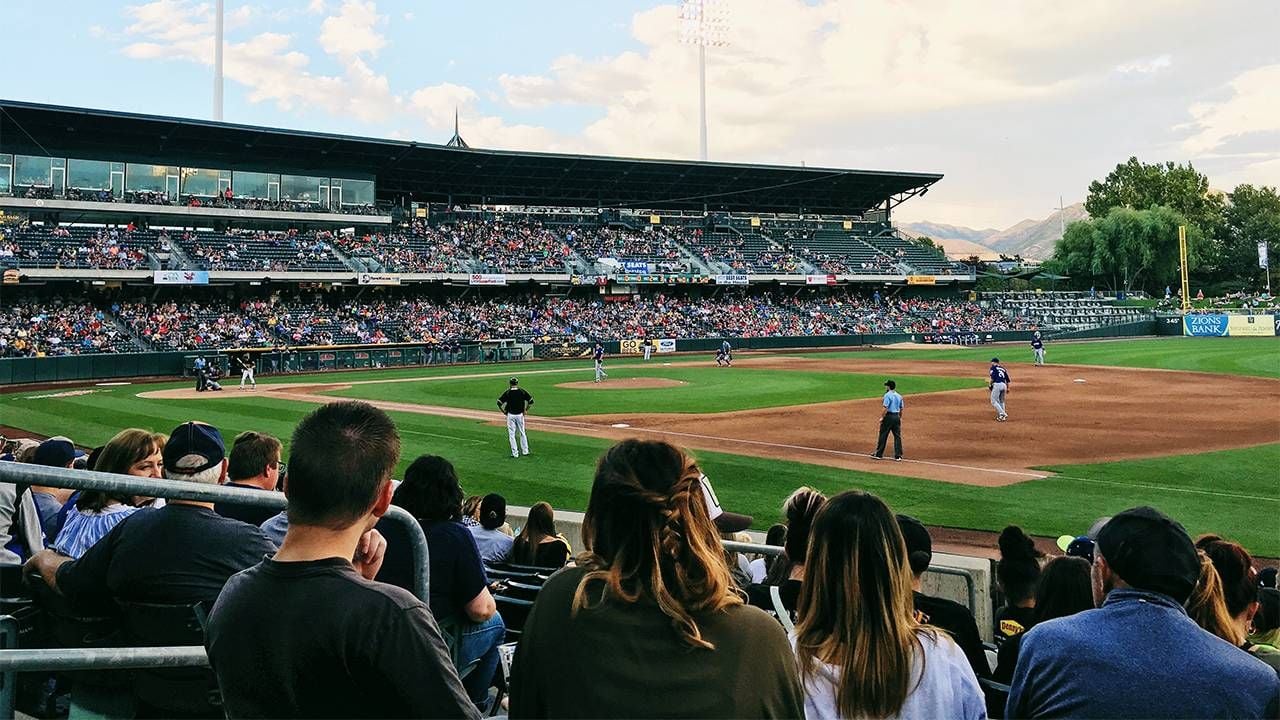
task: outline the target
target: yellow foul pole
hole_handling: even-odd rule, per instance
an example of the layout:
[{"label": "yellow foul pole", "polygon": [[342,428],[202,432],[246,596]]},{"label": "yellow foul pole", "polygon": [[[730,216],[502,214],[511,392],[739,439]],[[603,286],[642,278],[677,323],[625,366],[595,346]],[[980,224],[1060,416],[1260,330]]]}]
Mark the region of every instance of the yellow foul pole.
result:
[{"label": "yellow foul pole", "polygon": [[1190,310],[1191,306],[1188,272],[1188,259],[1186,229],[1186,225],[1182,225],[1178,228],[1182,297],[1182,309],[1184,312]]}]

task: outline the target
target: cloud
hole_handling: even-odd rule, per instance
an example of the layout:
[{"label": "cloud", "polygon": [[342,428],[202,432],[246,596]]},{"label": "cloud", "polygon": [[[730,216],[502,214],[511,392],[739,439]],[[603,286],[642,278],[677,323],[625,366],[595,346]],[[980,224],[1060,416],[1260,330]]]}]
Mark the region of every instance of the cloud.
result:
[{"label": "cloud", "polygon": [[363,54],[374,55],[387,44],[387,39],[375,28],[386,23],[386,17],[378,14],[376,4],[371,1],[347,0],[342,4],[339,14],[327,17],[322,23],[319,38],[319,42],[326,52],[348,58]]},{"label": "cloud", "polygon": [[1168,54],[1163,54],[1158,56],[1131,61],[1117,65],[1115,71],[1121,74],[1152,74],[1168,68],[1172,65],[1172,56]]},{"label": "cloud", "polygon": [[1193,121],[1174,128],[1191,133],[1182,141],[1182,149],[1191,155],[1205,158],[1221,169],[1216,180],[1219,184],[1246,182],[1264,183],[1274,185],[1280,176],[1280,93],[1280,63],[1251,69],[1238,75],[1227,84],[1228,95],[1220,101],[1195,103],[1188,109]]},{"label": "cloud", "polygon": [[327,6],[325,0],[310,0],[307,7],[307,12],[311,14],[323,14],[327,12]]}]

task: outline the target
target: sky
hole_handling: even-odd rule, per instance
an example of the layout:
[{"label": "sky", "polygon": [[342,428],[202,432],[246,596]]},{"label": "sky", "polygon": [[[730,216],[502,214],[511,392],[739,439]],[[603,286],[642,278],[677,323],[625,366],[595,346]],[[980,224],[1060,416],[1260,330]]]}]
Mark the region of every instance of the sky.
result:
[{"label": "sky", "polygon": [[[1280,185],[1280,1],[1260,0],[718,0],[716,46],[707,49],[708,145],[711,160],[945,173],[928,195],[903,204],[896,219],[1001,228],[1083,199],[1090,183],[1133,154],[1145,161],[1192,161],[1219,190],[1241,183]],[[450,137],[456,108],[463,137],[474,147],[687,159],[699,156],[697,50],[682,31],[678,5],[631,0],[397,0],[226,0],[225,119],[231,122],[443,143]],[[63,2],[2,0],[0,8],[7,60],[0,72],[0,98],[198,118],[212,114],[213,0]]]}]

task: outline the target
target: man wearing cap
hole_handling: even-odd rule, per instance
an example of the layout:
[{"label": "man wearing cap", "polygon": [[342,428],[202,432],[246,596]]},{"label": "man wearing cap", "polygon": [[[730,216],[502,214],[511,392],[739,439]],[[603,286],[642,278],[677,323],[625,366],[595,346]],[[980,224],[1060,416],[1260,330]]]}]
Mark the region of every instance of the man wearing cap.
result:
[{"label": "man wearing cap", "polygon": [[896,384],[894,380],[886,380],[884,385],[887,389],[883,397],[882,405],[883,411],[880,420],[880,426],[877,447],[875,452],[871,457],[875,459],[882,459],[888,437],[891,432],[894,440],[894,461],[901,461],[902,457],[901,426],[901,416],[903,409],[903,398],[896,390]]},{"label": "man wearing cap", "polygon": [[998,358],[992,357],[989,375],[990,402],[997,412],[996,421],[1005,422],[1008,418],[1005,406],[1005,401],[1011,379],[1007,371],[1000,363]]},{"label": "man wearing cap", "polygon": [[1195,546],[1183,526],[1151,507],[1137,507],[1114,516],[1097,534],[1092,576],[1096,609],[1041,623],[1025,634],[1007,702],[1007,717],[1139,717],[1150,718],[1205,717],[1272,718],[1280,708],[1280,679],[1269,666],[1233,645],[1201,629],[1183,610],[1202,568]]},{"label": "man wearing cap", "polygon": [[904,539],[910,567],[912,571],[913,605],[918,621],[947,631],[964,653],[977,677],[990,678],[991,672],[975,619],[972,611],[959,603],[944,598],[926,595],[922,591],[922,578],[932,561],[932,545],[930,533],[919,520],[913,517],[899,514],[896,518]]},{"label": "man wearing cap", "polygon": [[[517,377],[511,377],[509,383],[509,388],[497,399],[497,407],[506,414],[507,427],[512,458],[518,458],[520,454],[529,455],[528,441],[525,431],[525,412],[533,403],[533,398],[528,392],[519,387]],[[517,447],[517,435],[519,440],[519,447]]]},{"label": "man wearing cap", "polygon": [[[76,561],[47,549],[38,553],[24,566],[28,575],[39,575],[48,586],[80,605],[96,607],[122,601],[174,604],[200,602],[210,607],[229,576],[255,564],[276,548],[257,527],[215,514],[212,503],[172,499],[162,508],[132,514]],[[163,451],[164,473],[167,479],[215,485],[225,478],[227,462],[221,434],[208,424],[189,422],[174,429]]]},{"label": "man wearing cap", "polygon": [[[60,513],[75,491],[71,489],[32,485],[29,490],[36,506],[42,531],[50,543],[54,540],[60,529],[59,517],[65,517]],[[46,440],[40,443],[31,459],[31,464],[72,469],[78,454],[74,445],[68,438],[57,436]]]}]

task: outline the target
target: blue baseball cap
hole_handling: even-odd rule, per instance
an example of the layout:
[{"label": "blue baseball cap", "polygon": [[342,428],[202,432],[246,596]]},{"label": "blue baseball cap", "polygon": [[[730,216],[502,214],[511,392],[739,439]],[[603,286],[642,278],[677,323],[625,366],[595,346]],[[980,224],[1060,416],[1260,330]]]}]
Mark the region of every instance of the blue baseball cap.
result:
[{"label": "blue baseball cap", "polygon": [[55,467],[66,467],[76,459],[77,455],[75,447],[69,440],[62,438],[52,438],[42,442],[36,449],[31,462],[36,465]]},{"label": "blue baseball cap", "polygon": [[192,421],[183,424],[174,429],[165,445],[162,455],[165,470],[186,475],[198,473],[220,464],[225,457],[225,446],[220,432],[211,425]]}]

